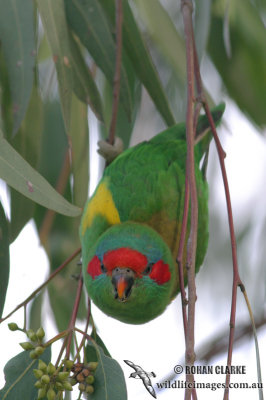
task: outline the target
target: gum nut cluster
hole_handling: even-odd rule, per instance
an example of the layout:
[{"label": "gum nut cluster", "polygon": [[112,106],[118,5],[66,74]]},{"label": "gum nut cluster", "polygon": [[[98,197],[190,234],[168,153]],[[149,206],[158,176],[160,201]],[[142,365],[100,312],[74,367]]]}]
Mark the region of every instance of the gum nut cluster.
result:
[{"label": "gum nut cluster", "polygon": [[42,399],[46,397],[49,400],[54,400],[59,392],[72,391],[73,389],[69,379],[70,372],[74,364],[74,362],[70,360],[63,360],[64,369],[63,371],[57,368],[50,362],[48,365],[40,359],[38,363],[38,369],[34,369],[33,372],[37,380],[35,386],[38,390],[38,395],[37,400]]},{"label": "gum nut cluster", "polygon": [[86,393],[87,394],[91,394],[95,391],[94,390],[93,384],[95,380],[94,375],[93,375],[98,365],[98,362],[90,362],[86,364],[80,363],[74,364],[71,370],[72,370],[73,374],[70,378],[71,379],[70,381],[72,385],[79,384],[78,388],[82,392]]},{"label": "gum nut cluster", "polygon": [[[20,346],[25,350],[30,352],[29,354],[32,359],[36,359],[44,353],[45,347],[43,344],[43,339],[45,335],[45,333],[42,327],[40,327],[36,332],[31,329],[26,330],[26,334],[30,341],[20,343]],[[9,329],[12,330],[18,330],[12,325],[15,323],[11,323],[10,325],[9,323]]]}]

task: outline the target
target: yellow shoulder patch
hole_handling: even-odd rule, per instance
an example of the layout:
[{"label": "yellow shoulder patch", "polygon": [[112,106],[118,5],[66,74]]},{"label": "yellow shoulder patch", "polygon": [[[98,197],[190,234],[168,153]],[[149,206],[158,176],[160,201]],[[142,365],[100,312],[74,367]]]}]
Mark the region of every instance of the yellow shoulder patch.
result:
[{"label": "yellow shoulder patch", "polygon": [[82,220],[82,236],[86,230],[92,223],[95,216],[100,214],[105,217],[108,222],[112,225],[120,223],[120,219],[118,211],[115,206],[111,193],[107,186],[106,182],[102,182],[98,187],[94,195],[88,203],[87,208]]}]

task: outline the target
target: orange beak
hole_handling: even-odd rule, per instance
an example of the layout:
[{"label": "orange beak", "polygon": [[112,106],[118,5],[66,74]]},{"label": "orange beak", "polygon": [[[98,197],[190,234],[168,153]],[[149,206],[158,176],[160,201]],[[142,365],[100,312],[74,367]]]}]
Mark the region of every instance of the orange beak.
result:
[{"label": "orange beak", "polygon": [[119,299],[123,299],[125,296],[124,294],[126,289],[128,285],[128,284],[125,278],[124,277],[120,277],[120,278],[117,283],[117,292]]},{"label": "orange beak", "polygon": [[134,281],[135,274],[131,269],[127,268],[120,267],[116,267],[112,272],[112,283],[114,287],[115,297],[115,299],[117,299],[123,302],[127,300],[130,295]]}]

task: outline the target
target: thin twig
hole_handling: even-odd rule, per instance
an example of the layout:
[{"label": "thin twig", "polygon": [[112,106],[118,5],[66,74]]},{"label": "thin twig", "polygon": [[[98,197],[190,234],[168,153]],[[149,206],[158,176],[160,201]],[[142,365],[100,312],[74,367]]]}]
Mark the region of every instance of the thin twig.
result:
[{"label": "thin twig", "polygon": [[[232,356],[233,346],[235,327],[236,311],[237,289],[238,285],[243,292],[244,286],[240,278],[238,268],[237,254],[236,239],[234,231],[234,226],[232,210],[229,187],[228,183],[226,170],[224,161],[225,157],[225,153],[222,148],[220,141],[217,134],[215,126],[208,104],[204,101],[203,105],[207,116],[210,123],[214,138],[216,146],[220,164],[224,186],[226,200],[228,219],[231,242],[232,257],[233,267],[233,274],[232,297],[231,304],[230,325],[229,340],[227,361],[227,365],[231,367],[232,361]],[[228,400],[229,392],[230,374],[226,374],[226,385],[224,395],[224,400]]]},{"label": "thin twig", "polygon": [[35,290],[32,292],[30,296],[29,296],[12,311],[5,317],[0,319],[0,323],[1,323],[7,319],[20,308],[23,307],[39,293],[51,280],[69,264],[80,252],[82,248],[78,248],[75,252],[62,263],[49,277],[46,281]]},{"label": "thin twig", "polygon": [[[227,365],[231,367],[235,326],[236,311],[237,289],[239,285],[243,292],[244,286],[239,276],[238,267],[236,241],[234,230],[234,226],[230,194],[224,160],[226,156],[226,154],[223,149],[216,131],[216,128],[207,102],[205,96],[202,83],[196,49],[195,40],[193,35],[194,60],[196,84],[199,95],[203,104],[205,112],[209,121],[214,138],[216,146],[220,164],[224,186],[226,201],[231,242],[233,269],[233,276],[232,295],[231,306],[230,325],[229,340],[227,361]],[[228,400],[229,392],[230,374],[227,374],[226,379],[226,385],[224,395],[224,400]]]},{"label": "thin twig", "polygon": [[114,142],[115,134],[118,109],[119,102],[120,88],[121,71],[122,51],[122,27],[123,17],[122,0],[116,0],[116,56],[115,71],[113,89],[112,117],[110,125],[108,141],[112,145]]},{"label": "thin twig", "polygon": [[[196,181],[195,177],[194,144],[194,122],[193,118],[194,112],[194,53],[192,35],[193,35],[192,14],[193,9],[192,2],[187,0],[182,0],[181,7],[183,16],[186,48],[187,78],[187,101],[186,124],[187,154],[186,168],[189,185],[190,200],[191,208],[191,216],[190,231],[187,246],[187,255],[186,260],[188,287],[188,316],[186,340],[186,365],[190,366],[194,365],[195,357],[194,347],[195,341],[194,333],[195,329],[195,309],[196,297],[195,274],[195,264],[197,244],[198,210],[198,203]],[[192,387],[185,389],[185,399],[189,400],[193,392]],[[185,376],[187,381],[193,384],[194,380],[193,374],[189,373]],[[193,394],[196,398],[196,390]]]},{"label": "thin twig", "polygon": [[78,286],[75,300],[73,308],[71,317],[68,328],[70,331],[69,335],[68,336],[66,346],[66,358],[68,359],[70,355],[71,343],[76,320],[80,302],[82,291],[83,286],[83,282],[82,273],[80,273],[78,284]]},{"label": "thin twig", "polygon": [[[88,310],[86,323],[85,330],[86,335],[87,333],[90,321],[91,315],[91,302],[89,297],[88,300]],[[79,345],[75,359],[80,356],[79,355],[81,350],[84,345],[86,338],[83,334],[83,336],[80,345]]]},{"label": "thin twig", "polygon": [[188,301],[187,301],[185,289],[184,284],[183,261],[183,257],[185,241],[186,237],[187,226],[189,207],[189,192],[188,175],[188,171],[186,171],[185,188],[185,193],[183,213],[182,223],[179,244],[178,253],[176,261],[178,265],[179,281],[180,291],[181,295],[182,307],[183,321],[184,331],[185,339],[187,335],[187,305]]},{"label": "thin twig", "polygon": [[[214,335],[206,338],[206,342],[196,349],[197,357],[198,362],[202,360],[204,364],[208,364],[214,357],[217,358],[217,356],[226,352],[228,348],[228,344],[226,336],[228,329],[227,327],[224,329],[222,329],[218,336]],[[243,340],[248,339],[248,337],[252,336],[253,328],[248,322],[237,327],[235,337],[234,343],[238,343]],[[266,317],[261,317],[263,318],[256,322],[255,326],[257,330],[266,326]],[[171,382],[176,379],[176,373],[171,373],[163,378],[160,382],[170,381]],[[175,364],[182,365],[183,361],[184,360],[180,360]],[[163,387],[158,389],[161,391],[165,390]],[[259,378],[257,382],[260,382]]]}]

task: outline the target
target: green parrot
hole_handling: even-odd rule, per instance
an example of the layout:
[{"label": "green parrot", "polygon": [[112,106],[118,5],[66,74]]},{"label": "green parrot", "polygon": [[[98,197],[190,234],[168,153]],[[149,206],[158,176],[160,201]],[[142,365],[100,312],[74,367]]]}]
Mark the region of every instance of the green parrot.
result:
[{"label": "green parrot", "polygon": [[[183,213],[185,186],[186,152],[186,130],[185,123],[181,123],[162,132],[150,140],[141,143],[121,153],[105,170],[103,176],[94,193],[85,205],[80,227],[80,235],[82,246],[83,277],[90,298],[104,313],[125,323],[138,324],[145,323],[160,315],[180,291],[176,258],[178,249]],[[198,196],[198,234],[196,260],[196,271],[198,271],[206,253],[208,240],[208,189],[204,174],[204,161],[200,170],[199,164],[208,148],[211,134],[204,134],[210,129],[206,116],[200,116],[197,127],[197,138],[202,137],[195,147],[195,168]],[[212,114],[216,125],[220,120],[225,108],[223,104],[213,109]],[[184,251],[184,266],[186,256]]]}]

